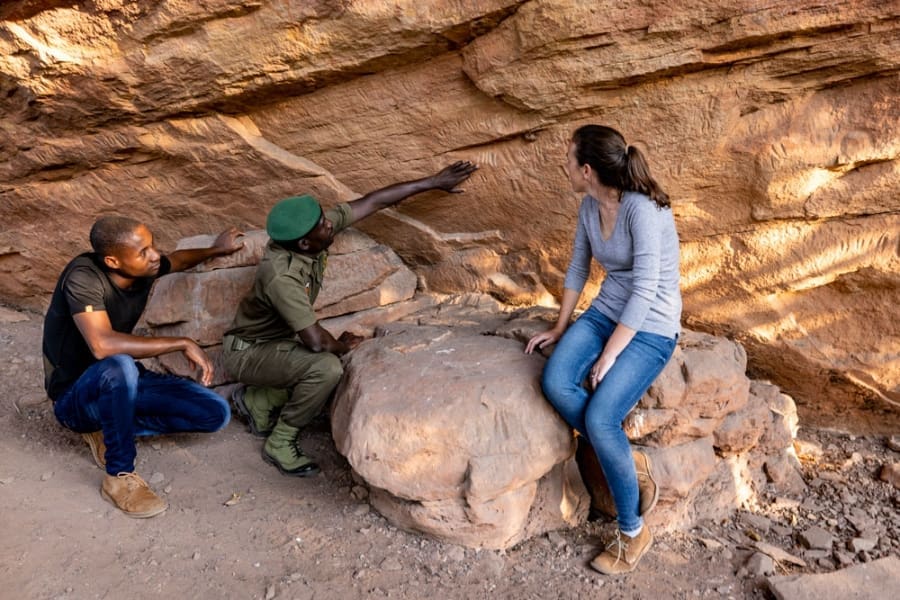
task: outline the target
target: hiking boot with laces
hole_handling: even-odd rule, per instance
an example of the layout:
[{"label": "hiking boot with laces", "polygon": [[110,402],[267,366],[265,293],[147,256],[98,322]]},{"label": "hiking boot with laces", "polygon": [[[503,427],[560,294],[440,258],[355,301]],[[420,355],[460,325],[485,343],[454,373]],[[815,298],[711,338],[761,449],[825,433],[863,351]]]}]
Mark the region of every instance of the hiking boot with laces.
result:
[{"label": "hiking boot with laces", "polygon": [[105,457],[106,447],[103,438],[102,430],[89,433],[82,433],[81,436],[88,445],[92,455],[92,457],[97,466],[105,470],[106,462]]},{"label": "hiking boot with laces", "polygon": [[275,466],[283,475],[301,477],[316,475],[320,470],[317,464],[303,453],[299,446],[298,439],[299,429],[286,424],[283,420],[279,419],[268,437],[262,449],[262,457],[266,462]]},{"label": "hiking boot with laces", "polygon": [[604,551],[597,555],[590,563],[593,568],[601,573],[608,575],[615,575],[629,572],[633,570],[652,544],[653,538],[649,528],[646,524],[634,538],[629,537],[617,529],[615,538],[608,544]]},{"label": "hiking boot with laces", "polygon": [[237,415],[245,424],[248,431],[255,437],[264,438],[270,435],[276,423],[282,407],[286,403],[288,395],[286,390],[240,385],[232,391],[231,399]]},{"label": "hiking boot with laces", "polygon": [[168,508],[166,502],[153,492],[142,478],[134,472],[122,472],[115,476],[107,475],[104,479],[100,489],[102,497],[113,504],[129,517],[138,518],[148,518],[160,514]]},{"label": "hiking boot with laces", "polygon": [[634,449],[633,456],[636,470],[639,492],[639,515],[643,516],[650,512],[656,505],[659,497],[659,489],[652,473],[650,457],[643,452]]}]

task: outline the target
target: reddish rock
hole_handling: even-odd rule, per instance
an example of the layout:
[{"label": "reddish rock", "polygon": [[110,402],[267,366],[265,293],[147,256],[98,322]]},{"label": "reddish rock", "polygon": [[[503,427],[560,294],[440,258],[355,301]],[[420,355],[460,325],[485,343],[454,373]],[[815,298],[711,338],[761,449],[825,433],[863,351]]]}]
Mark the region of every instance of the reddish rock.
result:
[{"label": "reddish rock", "polygon": [[396,524],[452,542],[475,547],[506,548],[531,535],[583,522],[587,511],[587,497],[573,468],[574,441],[570,431],[543,398],[538,381],[544,358],[523,353],[520,343],[499,337],[440,327],[397,323],[382,329],[382,335],[363,343],[350,356],[342,384],[336,394],[332,412],[332,429],[336,446],[373,490],[372,504]]}]

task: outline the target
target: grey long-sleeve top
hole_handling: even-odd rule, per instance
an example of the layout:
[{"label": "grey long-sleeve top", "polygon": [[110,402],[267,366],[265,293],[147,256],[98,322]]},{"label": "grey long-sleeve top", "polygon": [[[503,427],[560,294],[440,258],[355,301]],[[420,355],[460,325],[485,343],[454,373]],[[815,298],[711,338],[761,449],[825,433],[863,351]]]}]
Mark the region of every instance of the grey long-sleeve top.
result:
[{"label": "grey long-sleeve top", "polygon": [[601,264],[607,273],[597,296],[592,303],[602,314],[637,331],[644,331],[672,338],[679,333],[682,303],[679,285],[679,242],[671,209],[661,209],[645,195],[635,192],[625,192],[622,197],[613,233],[607,241],[601,235],[598,201],[589,195],[584,197],[580,207],[573,251],[564,284],[566,288],[581,292],[589,274],[591,255]]}]

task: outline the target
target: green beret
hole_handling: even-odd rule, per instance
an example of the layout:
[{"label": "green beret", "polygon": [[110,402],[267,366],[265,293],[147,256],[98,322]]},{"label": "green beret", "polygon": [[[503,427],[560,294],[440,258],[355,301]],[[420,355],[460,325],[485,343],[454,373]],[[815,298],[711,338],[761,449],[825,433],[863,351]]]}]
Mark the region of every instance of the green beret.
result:
[{"label": "green beret", "polygon": [[273,206],[267,217],[266,228],[271,239],[282,242],[296,240],[308,234],[317,224],[322,214],[322,209],[318,202],[310,195],[304,195],[286,198],[280,201]]}]

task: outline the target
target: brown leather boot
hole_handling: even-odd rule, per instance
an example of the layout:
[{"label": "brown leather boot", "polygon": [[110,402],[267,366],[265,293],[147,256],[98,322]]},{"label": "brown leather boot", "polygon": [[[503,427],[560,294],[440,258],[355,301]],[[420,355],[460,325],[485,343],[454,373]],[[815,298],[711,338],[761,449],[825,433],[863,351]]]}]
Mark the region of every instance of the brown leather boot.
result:
[{"label": "brown leather boot", "polygon": [[89,433],[82,433],[81,436],[88,445],[94,461],[100,468],[105,470],[106,463],[105,456],[106,448],[103,437],[102,430]]},{"label": "brown leather boot", "polygon": [[592,568],[606,575],[615,575],[630,572],[635,568],[642,557],[652,545],[653,537],[648,526],[645,524],[640,532],[633,539],[617,529],[615,538],[608,544],[604,551],[597,555],[591,562]]},{"label": "brown leather boot", "polygon": [[659,489],[652,473],[650,457],[643,452],[636,450],[632,452],[636,470],[639,492],[639,515],[644,516],[648,513],[656,506],[659,496]]},{"label": "brown leather boot", "polygon": [[138,518],[145,518],[152,517],[161,513],[167,509],[167,503],[154,493],[143,479],[135,473],[122,472],[115,476],[107,475],[101,486],[101,493],[102,497],[113,504],[129,517]]}]

